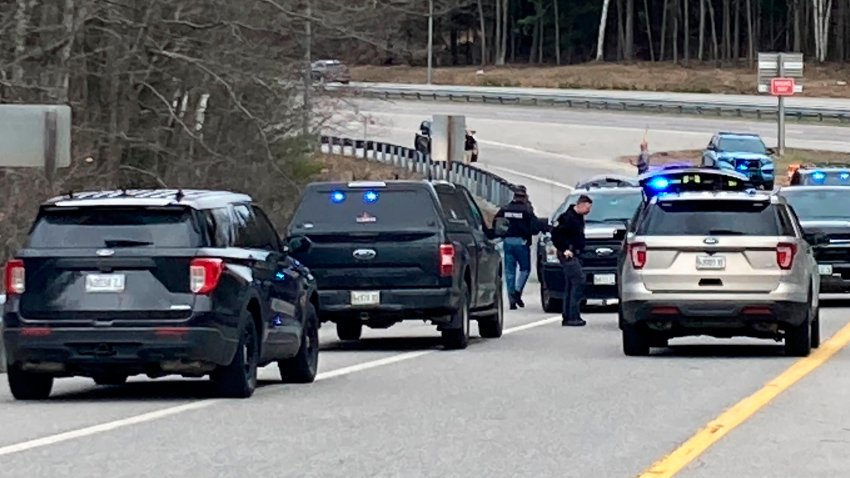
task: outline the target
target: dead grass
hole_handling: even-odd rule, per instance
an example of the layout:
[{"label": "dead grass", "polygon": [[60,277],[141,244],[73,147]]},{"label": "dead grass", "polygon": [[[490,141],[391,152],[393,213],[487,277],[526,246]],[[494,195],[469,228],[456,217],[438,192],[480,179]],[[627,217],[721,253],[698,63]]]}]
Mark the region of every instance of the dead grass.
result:
[{"label": "dead grass", "polygon": [[[588,89],[701,93],[756,94],[756,68],[736,67],[716,68],[712,66],[696,66],[685,67],[668,63],[647,63],[627,64],[594,63],[556,67],[524,66],[486,67],[483,74],[477,74],[479,67],[460,67],[438,68],[434,70],[433,83],[447,85],[558,88],[565,89]],[[806,65],[806,79],[804,86],[806,96],[846,98],[850,96],[850,65]],[[412,83],[425,83],[427,69],[420,67],[394,66],[389,67],[371,66],[357,66],[351,68],[353,81]]]},{"label": "dead grass", "polygon": [[[788,179],[786,172],[789,166],[793,164],[816,163],[821,163],[825,162],[850,165],[850,153],[797,149],[786,149],[785,155],[779,158],[776,162],[775,168],[777,185],[788,185]],[[703,150],[686,150],[682,151],[666,151],[651,154],[650,165],[661,165],[679,162],[691,162],[695,164],[699,164]],[[636,157],[633,155],[619,157],[618,161],[627,163]]]}]

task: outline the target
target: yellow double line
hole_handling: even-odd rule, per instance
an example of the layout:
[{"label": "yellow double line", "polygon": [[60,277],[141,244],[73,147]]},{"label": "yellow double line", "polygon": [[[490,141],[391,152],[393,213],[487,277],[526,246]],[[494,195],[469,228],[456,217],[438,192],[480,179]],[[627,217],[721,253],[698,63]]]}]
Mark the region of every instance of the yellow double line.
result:
[{"label": "yellow double line", "polygon": [[776,397],[807,375],[825,363],[850,342],[850,324],[847,324],[809,356],[801,359],[756,392],[734,405],[706,425],[671,453],[640,474],[637,478],[671,478],[690,464],[713,445],[764,407]]}]

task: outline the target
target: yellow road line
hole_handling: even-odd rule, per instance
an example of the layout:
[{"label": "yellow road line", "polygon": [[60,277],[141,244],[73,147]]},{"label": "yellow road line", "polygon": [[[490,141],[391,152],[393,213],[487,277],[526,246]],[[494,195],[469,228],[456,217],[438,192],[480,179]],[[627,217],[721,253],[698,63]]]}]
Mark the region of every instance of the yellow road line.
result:
[{"label": "yellow road line", "polygon": [[637,478],[669,478],[674,476],[705,452],[709,448],[764,407],[772,400],[807,375],[825,363],[850,342],[850,324],[847,324],[809,356],[801,359],[756,392],[734,405],[706,425],[671,453],[640,474]]}]

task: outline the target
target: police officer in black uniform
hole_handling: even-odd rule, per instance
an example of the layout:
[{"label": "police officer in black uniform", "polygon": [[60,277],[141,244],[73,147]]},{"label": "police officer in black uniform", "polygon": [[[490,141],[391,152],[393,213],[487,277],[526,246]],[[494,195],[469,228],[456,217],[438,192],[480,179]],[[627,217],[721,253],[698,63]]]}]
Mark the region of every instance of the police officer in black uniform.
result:
[{"label": "police officer in black uniform", "polygon": [[[499,222],[504,225],[499,235],[504,238],[503,243],[505,266],[505,277],[510,306],[512,310],[525,305],[522,299],[522,293],[530,275],[531,263],[531,238],[539,232],[539,221],[529,204],[527,192],[524,187],[516,187],[513,200],[498,211],[494,220],[496,230],[499,231]],[[519,266],[519,274],[517,275],[517,266]]]},{"label": "police officer in black uniform", "polygon": [[562,316],[562,326],[583,326],[587,323],[580,317],[580,308],[583,297],[585,278],[579,257],[585,246],[585,223],[584,218],[592,209],[592,198],[582,194],[574,205],[570,205],[566,211],[557,218],[552,230],[552,242],[558,252],[558,256],[564,273],[565,281]]}]

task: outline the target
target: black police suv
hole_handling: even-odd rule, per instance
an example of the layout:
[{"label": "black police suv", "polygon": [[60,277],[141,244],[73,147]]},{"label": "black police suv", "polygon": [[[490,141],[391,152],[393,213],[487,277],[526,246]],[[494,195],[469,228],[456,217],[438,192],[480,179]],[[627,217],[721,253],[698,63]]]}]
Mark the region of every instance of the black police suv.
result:
[{"label": "black police suv", "polygon": [[785,198],[795,212],[806,235],[815,238],[816,244],[812,244],[821,279],[820,294],[850,294],[850,211],[847,207],[850,203],[850,188],[843,186],[795,186],[782,188],[777,193]]},{"label": "black police suv", "polygon": [[[643,193],[641,187],[635,187],[628,183],[617,183],[613,186],[599,186],[599,181],[587,182],[584,189],[577,188],[565,200],[551,217],[551,224],[571,205],[575,204],[581,194],[588,195],[593,201],[592,211],[585,217],[586,246],[580,257],[583,270],[586,275],[585,298],[589,300],[600,300],[604,302],[617,298],[617,260],[628,223],[643,200]],[[562,269],[549,233],[539,238],[537,245],[537,265],[542,307],[546,312],[553,313],[561,311],[565,283]]]},{"label": "black police suv", "polygon": [[290,235],[308,237],[314,245],[310,250],[298,254],[298,258],[309,266],[319,286],[319,313],[321,320],[334,322],[340,340],[359,340],[364,325],[372,328],[386,328],[404,320],[427,320],[437,325],[446,348],[462,349],[468,346],[470,319],[477,319],[482,338],[501,337],[503,324],[502,261],[491,230],[486,226],[481,212],[467,189],[447,182],[411,181],[333,182],[313,183],[306,187],[288,230]]},{"label": "black police suv", "polygon": [[850,165],[832,165],[814,166],[809,165],[800,167],[794,171],[789,181],[790,186],[850,186]]},{"label": "black police suv", "polygon": [[289,255],[309,251],[310,241],[302,237],[283,244],[265,213],[246,195],[229,192],[190,190],[132,190],[73,193],[42,204],[24,248],[5,266],[7,300],[3,315],[9,386],[17,399],[42,399],[48,397],[55,377],[90,376],[99,384],[121,384],[131,375],[144,374],[154,377],[176,374],[189,377],[211,376],[220,396],[243,398],[251,396],[257,384],[257,368],[276,361],[284,381],[305,383],[314,381],[318,363],[318,292],[309,270]]}]

